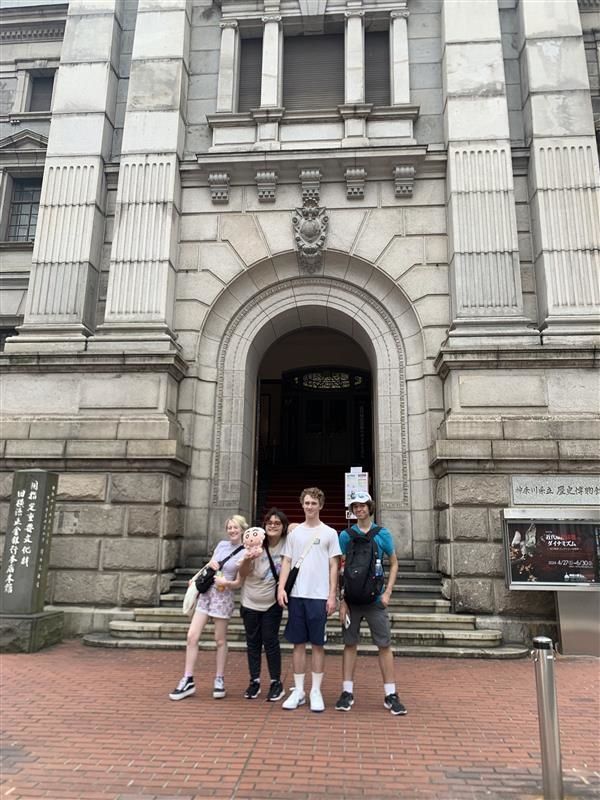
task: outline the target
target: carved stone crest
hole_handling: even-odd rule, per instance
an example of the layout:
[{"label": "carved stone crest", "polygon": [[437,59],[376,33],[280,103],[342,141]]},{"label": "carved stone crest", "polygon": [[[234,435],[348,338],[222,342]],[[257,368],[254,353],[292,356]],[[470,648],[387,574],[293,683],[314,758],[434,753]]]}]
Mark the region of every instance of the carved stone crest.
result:
[{"label": "carved stone crest", "polygon": [[320,269],[322,262],[322,253],[327,235],[329,218],[324,207],[319,207],[316,200],[306,199],[302,207],[295,210],[292,220],[294,231],[294,236],[298,250],[298,259],[300,267],[309,273],[313,273]]}]

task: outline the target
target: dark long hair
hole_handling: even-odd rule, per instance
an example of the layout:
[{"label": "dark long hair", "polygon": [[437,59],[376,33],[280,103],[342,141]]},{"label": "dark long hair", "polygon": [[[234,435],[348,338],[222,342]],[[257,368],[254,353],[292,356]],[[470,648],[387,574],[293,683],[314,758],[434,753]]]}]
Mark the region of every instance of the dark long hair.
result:
[{"label": "dark long hair", "polygon": [[[272,507],[266,514],[264,518],[263,526],[266,530],[268,521],[272,516],[276,516],[282,523],[282,539],[287,535],[289,523],[287,516],[283,511],[276,507]],[[268,536],[265,537],[265,546],[269,547],[268,546]]]}]

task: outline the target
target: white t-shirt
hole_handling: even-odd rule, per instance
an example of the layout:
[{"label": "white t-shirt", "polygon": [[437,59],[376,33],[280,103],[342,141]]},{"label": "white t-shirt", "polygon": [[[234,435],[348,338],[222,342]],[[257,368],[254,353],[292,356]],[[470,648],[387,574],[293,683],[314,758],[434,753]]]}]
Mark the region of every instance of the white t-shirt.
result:
[{"label": "white t-shirt", "polygon": [[292,568],[301,556],[310,541],[316,538],[315,542],[310,548],[300,568],[291,596],[312,599],[327,599],[329,595],[329,570],[330,558],[342,555],[336,531],[323,523],[316,527],[308,527],[304,524],[300,524],[287,537],[281,554],[290,558]]}]

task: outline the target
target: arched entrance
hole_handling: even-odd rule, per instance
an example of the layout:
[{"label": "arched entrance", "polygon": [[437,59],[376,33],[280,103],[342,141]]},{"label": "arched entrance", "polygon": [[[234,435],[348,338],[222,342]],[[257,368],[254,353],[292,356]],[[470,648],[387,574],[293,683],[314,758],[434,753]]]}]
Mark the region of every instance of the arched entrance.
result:
[{"label": "arched entrance", "polygon": [[[379,520],[393,531],[400,557],[413,558],[413,509],[410,502],[413,489],[419,497],[417,512],[421,542],[433,537],[430,489],[423,504],[425,481],[429,487],[426,425],[422,424],[426,408],[423,374],[423,342],[420,326],[411,305],[396,285],[365,262],[350,257],[348,269],[377,277],[371,283],[376,294],[341,277],[289,275],[257,291],[251,276],[264,274],[261,265],[252,267],[213,304],[198,345],[198,396],[204,402],[214,390],[214,416],[210,478],[205,483],[211,488],[204,509],[198,504],[197,519],[206,513],[209,531],[219,532],[226,517],[240,510],[252,517],[256,489],[258,380],[260,366],[269,347],[289,333],[319,327],[346,335],[360,347],[367,358],[372,379],[372,457],[375,480],[373,488]],[[192,468],[206,469],[206,452],[192,452]],[[417,475],[416,482],[409,475],[414,466]]]},{"label": "arched entrance", "polygon": [[303,518],[297,496],[304,485],[317,485],[325,491],[326,503],[323,519],[339,530],[346,524],[344,501],[344,474],[353,466],[361,466],[373,480],[372,389],[370,360],[357,342],[345,334],[327,326],[296,330],[280,338],[266,351],[259,368],[258,393],[255,519],[260,520],[270,505],[281,507],[293,521]]}]

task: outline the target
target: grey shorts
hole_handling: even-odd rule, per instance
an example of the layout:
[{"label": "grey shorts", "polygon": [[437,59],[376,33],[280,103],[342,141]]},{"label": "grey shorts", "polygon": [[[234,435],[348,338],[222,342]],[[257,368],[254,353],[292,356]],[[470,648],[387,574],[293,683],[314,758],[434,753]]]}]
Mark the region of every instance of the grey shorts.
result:
[{"label": "grey shorts", "polygon": [[367,605],[356,606],[348,606],[348,613],[350,617],[350,624],[348,628],[342,627],[344,645],[357,645],[360,638],[360,626],[362,619],[366,620],[370,630],[373,643],[379,647],[388,647],[391,643],[391,629],[388,609],[378,602]]}]

